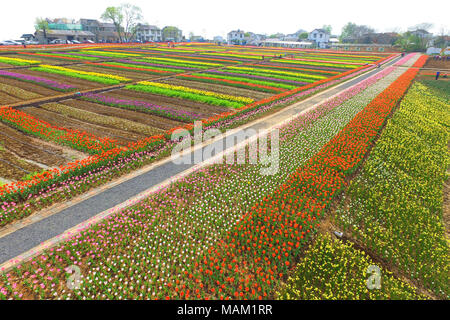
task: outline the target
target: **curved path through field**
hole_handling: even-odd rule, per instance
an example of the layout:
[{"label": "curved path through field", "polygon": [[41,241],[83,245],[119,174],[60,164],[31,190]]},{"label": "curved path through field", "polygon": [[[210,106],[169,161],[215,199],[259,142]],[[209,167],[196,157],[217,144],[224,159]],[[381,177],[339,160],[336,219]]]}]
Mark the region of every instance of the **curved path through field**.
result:
[{"label": "curved path through field", "polygon": [[[0,270],[7,270],[19,262],[34,255],[45,247],[51,246],[63,240],[89,223],[93,223],[102,219],[114,210],[128,206],[135,200],[143,197],[157,188],[191,172],[200,165],[192,163],[179,165],[172,162],[170,158],[158,163],[145,167],[104,186],[90,192],[71,201],[31,216],[0,230]],[[205,143],[197,149],[203,149],[216,143],[224,145],[224,139],[228,136],[236,136],[244,130],[251,129],[258,130],[270,128],[291,118],[296,115],[315,106],[325,100],[383,70],[385,66],[392,65],[400,59],[396,58],[379,69],[374,69],[355,78],[349,80],[281,110],[269,116],[230,131],[223,137]],[[193,158],[194,150],[182,157]],[[246,139],[252,139],[249,135]]]}]

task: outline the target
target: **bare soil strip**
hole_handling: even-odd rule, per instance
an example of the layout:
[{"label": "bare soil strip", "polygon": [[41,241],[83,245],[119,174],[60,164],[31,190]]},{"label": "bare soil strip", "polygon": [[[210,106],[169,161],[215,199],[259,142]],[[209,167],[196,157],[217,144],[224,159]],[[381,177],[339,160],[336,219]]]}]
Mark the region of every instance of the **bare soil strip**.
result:
[{"label": "bare soil strip", "polygon": [[116,140],[119,144],[124,146],[129,144],[130,142],[134,142],[147,137],[143,135],[139,135],[121,130],[111,128],[103,126],[88,123],[74,119],[68,117],[60,114],[34,107],[29,107],[24,109],[25,112],[37,118],[47,122],[54,126],[67,128],[68,129],[78,130],[87,132],[101,138],[105,138],[105,137]]},{"label": "bare soil strip", "polygon": [[103,115],[69,106],[61,103],[50,103],[46,104],[42,104],[40,108],[66,116],[72,119],[80,120],[85,122],[121,130],[128,132],[132,132],[141,135],[150,136],[163,133],[163,131],[146,125],[125,119],[107,115]]},{"label": "bare soil strip", "polygon": [[36,93],[42,96],[52,96],[61,94],[61,92],[47,88],[47,87],[28,82],[24,81],[21,81],[5,77],[0,77],[0,83],[8,84],[31,92]]},{"label": "bare soil strip", "polygon": [[67,163],[69,159],[66,158],[62,150],[50,145],[42,146],[41,141],[36,141],[37,139],[32,138],[0,122],[0,144],[5,148],[23,158],[35,161],[43,164],[47,166],[58,166]]},{"label": "bare soil strip", "polygon": [[9,180],[19,180],[28,174],[42,171],[43,168],[37,165],[32,164],[17,156],[15,154],[4,148],[0,148],[0,176]]},{"label": "bare soil strip", "polygon": [[62,101],[60,102],[64,104],[76,108],[87,111],[94,112],[98,114],[126,119],[153,127],[161,129],[166,130],[183,125],[183,123],[178,121],[172,120],[165,118],[152,115],[146,113],[129,110],[124,108],[116,107],[112,107],[87,101],[71,99]]},{"label": "bare soil strip", "polygon": [[21,100],[8,94],[1,91],[0,92],[0,105],[11,104],[16,103],[21,101]]}]

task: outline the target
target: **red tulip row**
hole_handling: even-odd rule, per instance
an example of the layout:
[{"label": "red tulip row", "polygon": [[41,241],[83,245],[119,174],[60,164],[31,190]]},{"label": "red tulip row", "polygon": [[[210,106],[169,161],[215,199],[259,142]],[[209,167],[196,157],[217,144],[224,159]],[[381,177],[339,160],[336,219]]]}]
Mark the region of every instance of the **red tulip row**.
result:
[{"label": "red tulip row", "polygon": [[1,121],[8,123],[22,131],[41,138],[48,141],[53,141],[60,144],[69,146],[77,150],[83,151],[92,154],[97,154],[116,147],[118,142],[108,138],[100,138],[82,131],[53,126],[46,122],[36,118],[24,112],[8,107],[0,107],[0,117]]},{"label": "red tulip row", "polygon": [[89,153],[92,155],[84,159],[71,162],[66,165],[55,168],[33,176],[30,180],[24,181],[18,181],[0,186],[0,199],[4,201],[11,200],[19,201],[25,199],[31,194],[38,192],[43,188],[54,183],[62,182],[69,177],[87,172],[103,165],[106,165],[120,157],[125,157],[131,153],[147,149],[163,143],[164,139],[163,135],[154,136],[132,143],[125,147],[119,147],[115,141],[108,138],[100,138],[81,131],[55,127],[24,112],[7,107],[0,107],[0,119],[24,132],[37,136],[41,138],[61,144],[70,146],[75,149],[81,150]]},{"label": "red tulip row", "polygon": [[416,61],[412,67],[416,68],[420,68],[425,64],[429,57],[426,55],[421,55],[417,61]]},{"label": "red tulip row", "polygon": [[273,194],[267,195],[261,203],[257,203],[217,245],[209,249],[186,274],[185,280],[173,285],[173,298],[189,298],[260,299],[268,297],[281,279],[285,277],[298,257],[303,244],[309,239],[316,228],[320,217],[336,195],[346,184],[345,178],[359,166],[371,143],[384,124],[387,118],[409,87],[417,73],[417,69],[409,69],[369,104],[336,136],[331,140],[303,167],[296,172],[277,190]]}]

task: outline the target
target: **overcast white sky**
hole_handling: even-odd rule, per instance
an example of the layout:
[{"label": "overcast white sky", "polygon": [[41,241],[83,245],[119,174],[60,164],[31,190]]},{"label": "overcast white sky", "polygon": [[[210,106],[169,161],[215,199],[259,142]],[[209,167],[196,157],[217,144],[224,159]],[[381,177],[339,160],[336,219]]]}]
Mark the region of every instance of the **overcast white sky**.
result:
[{"label": "overcast white sky", "polygon": [[450,1],[446,0],[421,1],[415,0],[373,0],[369,1],[357,0],[167,0],[36,0],[29,1],[16,0],[0,0],[0,40],[17,39],[24,33],[34,33],[34,21],[36,17],[94,18],[98,19],[107,6],[114,6],[126,2],[142,7],[145,22],[159,26],[174,25],[182,29],[184,35],[188,36],[190,32],[210,38],[216,35],[225,36],[228,31],[239,28],[249,32],[273,34],[277,32],[293,33],[300,29],[312,30],[327,24],[332,25],[332,34],[339,34],[343,26],[349,21],[359,24],[366,24],[381,32],[394,30],[401,31],[422,22],[429,22],[434,24],[433,32],[438,33],[443,27],[449,31],[449,23]]}]

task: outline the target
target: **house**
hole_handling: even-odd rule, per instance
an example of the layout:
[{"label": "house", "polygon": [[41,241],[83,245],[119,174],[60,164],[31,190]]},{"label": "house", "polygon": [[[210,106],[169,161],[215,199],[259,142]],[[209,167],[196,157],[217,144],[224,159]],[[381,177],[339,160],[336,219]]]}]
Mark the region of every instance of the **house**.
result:
[{"label": "house", "polygon": [[262,41],[265,40],[266,36],[265,35],[257,34],[256,34],[252,32],[248,32],[244,34],[244,43],[242,44],[253,46],[260,46],[262,45]]},{"label": "house", "polygon": [[308,40],[313,41],[316,45],[317,47],[322,48],[327,48],[329,43],[330,35],[326,30],[322,29],[314,29],[313,31],[309,33],[308,38]]},{"label": "house", "polygon": [[283,42],[284,41],[298,41],[299,37],[299,34],[289,34],[282,37]]},{"label": "house", "polygon": [[151,41],[155,42],[159,42],[162,41],[162,30],[157,27],[153,25],[143,24],[138,24],[136,28],[136,38],[138,41],[147,42]]},{"label": "house", "polygon": [[46,30],[46,38],[43,32],[44,31],[40,30],[35,32],[35,37],[39,43],[46,43],[58,39],[63,41],[70,40],[68,41],[76,40],[82,42],[89,40],[94,41],[96,40],[96,35],[91,32],[87,31],[71,30]]},{"label": "house", "polygon": [[92,32],[95,36],[95,42],[105,42],[103,43],[119,42],[119,36],[117,32],[114,24],[110,23],[102,23],[97,20],[93,19],[80,19],[80,23],[82,26],[82,30],[85,31]]},{"label": "house", "polygon": [[329,43],[330,47],[331,47],[336,44],[340,43],[339,39],[336,37],[332,37],[334,38],[330,38]]},{"label": "house", "polygon": [[284,41],[276,39],[268,39],[263,41],[263,46],[268,47],[273,47],[294,48],[312,48],[313,44],[313,42],[303,41]]},{"label": "house", "polygon": [[331,43],[329,47],[333,50],[344,51],[351,51],[355,52],[359,51],[364,52],[394,52],[396,51],[391,44],[361,44],[339,43]]},{"label": "house", "polygon": [[24,34],[21,36],[21,40],[22,39],[25,41],[34,41],[36,40],[34,34]]},{"label": "house", "polygon": [[180,42],[183,40],[182,31],[176,27],[172,26],[167,26],[162,29],[162,41],[173,42]]},{"label": "house", "polygon": [[192,35],[189,40],[192,42],[205,42],[205,39],[201,36]]},{"label": "house", "polygon": [[450,47],[445,48],[445,49],[437,47],[428,47],[426,53],[428,55],[441,55],[443,56],[450,55]]},{"label": "house", "polygon": [[98,36],[99,38],[99,42],[108,43],[115,43],[120,41],[120,39],[115,26],[113,23],[104,23],[100,22],[99,25],[99,32]]},{"label": "house", "polygon": [[246,42],[245,36],[245,32],[241,30],[237,29],[239,30],[231,31],[227,34],[227,40],[228,44],[243,45],[245,45],[247,41]]},{"label": "house", "polygon": [[214,42],[218,44],[224,43],[227,41],[221,36],[215,36],[213,39]]}]

